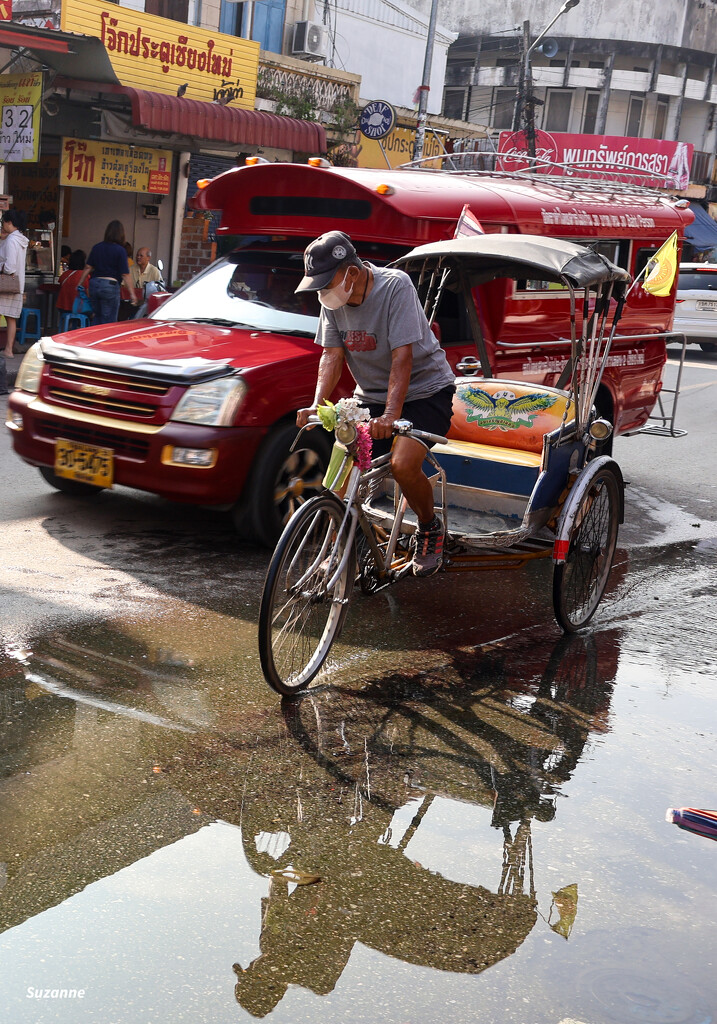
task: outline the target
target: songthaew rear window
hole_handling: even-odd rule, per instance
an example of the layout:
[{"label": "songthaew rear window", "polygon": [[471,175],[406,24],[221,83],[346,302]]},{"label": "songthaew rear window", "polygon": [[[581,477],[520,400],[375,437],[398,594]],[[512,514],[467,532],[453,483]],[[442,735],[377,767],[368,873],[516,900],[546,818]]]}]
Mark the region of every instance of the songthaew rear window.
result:
[{"label": "songthaew rear window", "polygon": [[290,216],[306,218],[316,218],[350,220],[366,220],[370,218],[372,210],[371,203],[367,200],[317,196],[296,196],[273,195],[269,196],[253,196],[250,201],[250,214],[258,216]]}]

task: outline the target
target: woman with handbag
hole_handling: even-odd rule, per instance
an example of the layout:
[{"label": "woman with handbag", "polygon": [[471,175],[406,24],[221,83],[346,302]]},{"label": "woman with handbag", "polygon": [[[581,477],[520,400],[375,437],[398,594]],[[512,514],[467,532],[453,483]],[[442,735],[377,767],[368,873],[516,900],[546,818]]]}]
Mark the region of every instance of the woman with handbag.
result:
[{"label": "woman with handbag", "polygon": [[84,285],[85,279],[90,276],[88,291],[94,314],[93,325],[117,322],[120,299],[120,287],[123,282],[128,288],[132,301],[135,301],[135,291],[131,281],[125,243],[124,227],[119,220],[113,220],[107,226],[103,241],[94,245],[91,250],[85,267],[78,283],[78,288]]},{"label": "woman with handbag", "polygon": [[24,295],[26,251],[28,246],[28,239],[21,233],[26,224],[26,216],[19,211],[12,209],[4,212],[0,232],[0,314],[4,315],[7,323],[6,340],[4,354],[6,358],[12,358],[16,332],[17,320],[21,315]]}]

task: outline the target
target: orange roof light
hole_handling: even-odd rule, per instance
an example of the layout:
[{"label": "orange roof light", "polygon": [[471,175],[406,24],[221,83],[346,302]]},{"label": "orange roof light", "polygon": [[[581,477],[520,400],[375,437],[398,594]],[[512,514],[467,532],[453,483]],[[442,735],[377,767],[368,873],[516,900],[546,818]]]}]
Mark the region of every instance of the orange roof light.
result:
[{"label": "orange roof light", "polygon": [[377,185],[375,191],[381,195],[391,195],[395,194],[395,189],[394,187],[384,183]]},{"label": "orange roof light", "polygon": [[202,189],[206,188],[210,184],[211,179],[207,178],[199,179],[196,183],[197,188]]},{"label": "orange roof light", "polygon": [[266,159],[262,157],[257,155],[258,156],[250,156],[246,157],[245,162],[245,166],[254,166],[260,164],[266,164],[270,162]]},{"label": "orange roof light", "polygon": [[322,157],[313,157],[308,159],[307,163],[311,166],[315,167],[328,168],[333,166],[330,161]]}]

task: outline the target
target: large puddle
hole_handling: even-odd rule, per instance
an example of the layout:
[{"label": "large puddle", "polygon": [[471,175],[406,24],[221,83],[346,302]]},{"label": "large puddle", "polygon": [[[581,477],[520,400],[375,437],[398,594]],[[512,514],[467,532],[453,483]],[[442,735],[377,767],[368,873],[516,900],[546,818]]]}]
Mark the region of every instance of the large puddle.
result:
[{"label": "large puddle", "polygon": [[[592,632],[564,640],[543,629],[515,629],[500,642],[474,644],[454,611],[467,605],[460,583],[432,589],[437,604],[422,616],[399,592],[406,627],[375,626],[384,651],[368,655],[360,644],[377,605],[358,605],[341,649],[346,660],[303,700],[282,707],[258,677],[254,619],[204,609],[184,618],[99,620],[6,646],[0,665],[0,962],[2,1019],[14,1024],[228,1022],[271,1016],[272,1021],[521,1024],[704,1024],[717,1019],[716,921],[717,844],[664,822],[668,806],[715,807],[717,635],[711,613],[715,555],[698,547],[646,553],[617,588]],[[437,631],[424,651],[418,640],[429,619]],[[456,649],[453,628],[467,641]]]}]

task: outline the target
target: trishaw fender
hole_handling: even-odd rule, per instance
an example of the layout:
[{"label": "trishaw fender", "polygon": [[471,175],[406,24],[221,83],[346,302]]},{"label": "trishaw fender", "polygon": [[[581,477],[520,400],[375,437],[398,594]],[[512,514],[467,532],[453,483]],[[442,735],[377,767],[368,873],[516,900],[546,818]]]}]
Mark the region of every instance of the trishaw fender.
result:
[{"label": "trishaw fender", "polygon": [[620,498],[619,507],[619,524],[624,522],[624,479],[620,468],[617,462],[609,456],[602,456],[588,462],[571,489],[561,512],[558,522],[552,556],[553,563],[558,564],[565,562],[569,548],[570,539],[575,523],[575,518],[581,505],[583,498],[597,474],[606,468],[610,469],[617,479]]}]

